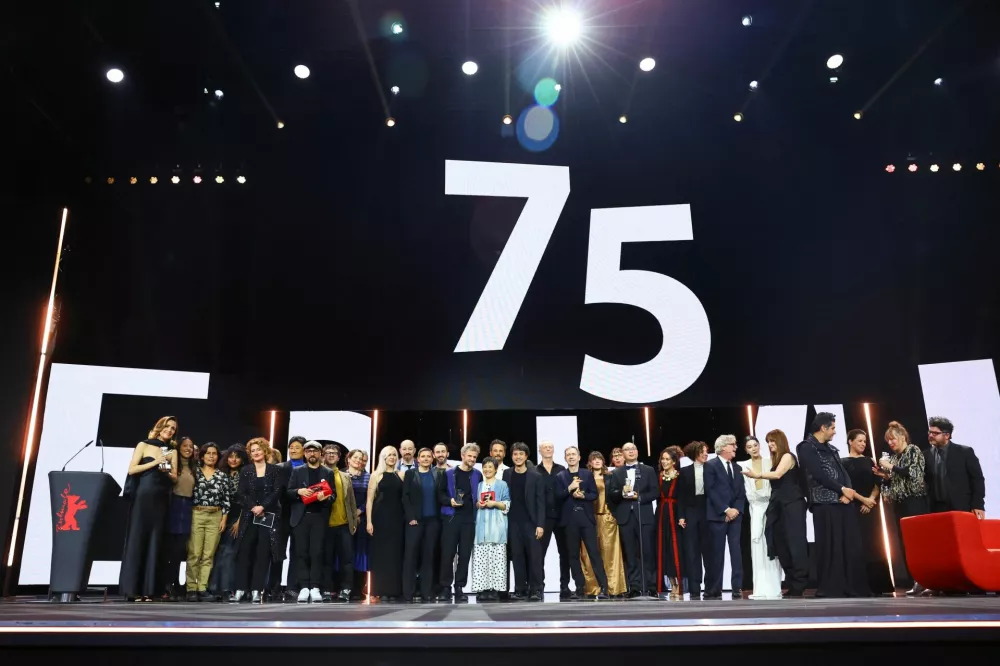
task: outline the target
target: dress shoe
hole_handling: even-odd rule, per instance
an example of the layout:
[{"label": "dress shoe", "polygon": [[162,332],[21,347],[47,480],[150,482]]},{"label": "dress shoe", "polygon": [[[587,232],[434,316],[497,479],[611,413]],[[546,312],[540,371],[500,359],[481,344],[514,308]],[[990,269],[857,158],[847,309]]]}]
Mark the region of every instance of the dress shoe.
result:
[{"label": "dress shoe", "polygon": [[571,595],[571,591],[567,588],[562,588],[560,589],[559,598],[562,599],[569,599]]},{"label": "dress shoe", "polygon": [[468,603],[469,599],[467,595],[459,588],[455,588],[454,595],[454,599],[455,603]]},{"label": "dress shoe", "polygon": [[534,591],[529,594],[528,601],[533,602],[542,602],[543,598],[541,593],[537,591]]},{"label": "dress shoe", "polygon": [[913,587],[905,593],[908,596],[918,596],[922,594],[925,590],[923,586],[915,582]]},{"label": "dress shoe", "polygon": [[187,602],[196,602],[200,601],[197,592],[193,591],[189,591],[186,595],[185,600]]},{"label": "dress shoe", "polygon": [[515,602],[522,601],[526,601],[530,596],[523,592],[514,592],[510,594],[509,600]]},{"label": "dress shoe", "polygon": [[743,600],[743,592],[741,589],[737,589],[732,591],[731,599],[734,600]]},{"label": "dress shoe", "polygon": [[199,601],[206,602],[212,601],[216,600],[216,596],[213,594],[205,590],[202,590],[197,593]]},{"label": "dress shoe", "polygon": [[576,601],[581,599],[581,596],[575,591],[574,591],[569,594],[568,600],[572,601]]},{"label": "dress shoe", "polygon": [[442,591],[438,596],[437,601],[443,603],[448,603],[452,601],[452,596],[450,592],[446,591]]},{"label": "dress shoe", "polygon": [[721,595],[709,595],[707,594],[702,598],[706,601],[714,601],[723,599]]},{"label": "dress shoe", "polygon": [[606,588],[602,588],[600,592],[596,596],[596,600],[610,600],[610,597]]}]

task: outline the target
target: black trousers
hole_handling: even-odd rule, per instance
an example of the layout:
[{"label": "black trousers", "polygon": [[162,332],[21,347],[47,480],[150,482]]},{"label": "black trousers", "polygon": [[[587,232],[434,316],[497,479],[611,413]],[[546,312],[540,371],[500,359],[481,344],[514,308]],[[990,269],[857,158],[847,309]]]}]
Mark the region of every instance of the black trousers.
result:
[{"label": "black trousers", "polygon": [[[297,563],[296,569],[298,587],[303,588],[319,588],[322,584],[323,562],[323,550],[325,538],[325,532],[328,516],[321,512],[305,512],[299,522],[293,529],[293,538],[296,544],[295,554]],[[288,583],[291,584],[291,576]]]},{"label": "black trousers", "polygon": [[[284,537],[282,547],[282,551],[287,551],[289,560],[287,575],[287,589],[292,590],[299,589],[297,585],[296,574],[297,564],[295,540],[291,530],[290,526],[287,522],[282,526]],[[276,591],[280,590],[281,584],[281,577],[283,565],[283,560],[277,560],[272,562],[268,576],[267,584],[269,589]],[[291,544],[289,549],[289,538]]]},{"label": "black trousers", "polygon": [[[475,540],[475,523],[461,523],[453,516],[441,516],[441,549],[440,584],[443,590],[450,588],[454,582],[455,589],[463,589],[467,583],[469,564]],[[458,554],[458,560],[457,567],[453,569],[456,550]]]},{"label": "black trousers", "polygon": [[[560,590],[568,590],[570,578],[570,570],[568,554],[566,548],[566,537],[565,528],[557,524],[558,519],[547,517],[543,537],[540,541],[541,555],[543,562],[553,536],[554,534],[559,556],[560,582]],[[544,590],[544,569],[543,571],[542,587]]]},{"label": "black trousers", "polygon": [[407,601],[413,598],[417,582],[418,560],[419,562],[419,577],[421,593],[425,600],[430,600],[434,590],[434,570],[437,562],[434,558],[435,549],[440,540],[441,520],[436,516],[420,519],[415,525],[406,524],[404,536],[404,553],[402,577],[403,596]]},{"label": "black trousers", "polygon": [[271,553],[270,530],[264,527],[251,524],[246,529],[240,547],[237,559],[237,584],[242,588],[249,578],[251,590],[264,590],[269,566],[271,562]]},{"label": "black trousers", "polygon": [[601,589],[607,592],[608,582],[597,538],[596,527],[581,511],[574,511],[570,523],[565,527],[566,547],[568,551],[571,569],[577,594],[582,596],[585,592],[585,582],[580,557],[580,547],[582,543],[586,549],[595,576]]},{"label": "black trousers", "polygon": [[655,593],[657,589],[657,560],[655,546],[655,518],[643,522],[640,530],[638,511],[630,513],[629,520],[619,526],[619,534],[626,566],[626,573],[630,592],[650,591]]},{"label": "black trousers", "polygon": [[[323,575],[323,583],[325,591],[344,590],[352,589],[354,574],[354,539],[348,524],[325,528]],[[335,570],[340,575],[335,578]],[[363,529],[359,524],[358,529]]]},{"label": "black trousers", "polygon": [[508,549],[513,564],[515,583],[514,590],[520,592],[542,592],[544,580],[544,567],[541,541],[534,536],[537,526],[529,522],[508,522]]},{"label": "black trousers", "polygon": [[695,506],[687,508],[686,526],[683,530],[683,537],[682,544],[686,566],[685,570],[687,579],[688,591],[694,599],[702,593],[703,573],[708,559],[707,555],[710,542],[710,536],[706,516],[706,499],[704,495],[696,496]]},{"label": "black trousers", "polygon": [[806,525],[806,504],[804,498],[782,506],[777,513],[777,520],[774,525],[774,546],[785,575],[785,581],[790,596],[801,596],[807,585],[809,573],[809,564]]},{"label": "black trousers", "polygon": [[741,545],[742,513],[737,518],[728,522],[722,521],[708,521],[711,540],[709,550],[709,564],[706,568],[705,595],[716,597],[721,595],[724,571],[725,551],[728,543],[731,565],[731,591],[742,590],[743,580],[743,567]]},{"label": "black trousers", "polygon": [[858,515],[856,507],[839,503],[833,504],[813,504],[817,569],[817,596],[830,598],[870,596],[864,552],[861,545],[861,537],[857,519]]},{"label": "black trousers", "polygon": [[901,558],[906,567],[906,578],[912,580],[908,570],[909,565],[906,561],[906,553],[900,524],[903,518],[914,516],[923,515],[929,513],[929,505],[927,496],[921,496],[917,497],[909,497],[892,503],[896,520],[897,536]]}]

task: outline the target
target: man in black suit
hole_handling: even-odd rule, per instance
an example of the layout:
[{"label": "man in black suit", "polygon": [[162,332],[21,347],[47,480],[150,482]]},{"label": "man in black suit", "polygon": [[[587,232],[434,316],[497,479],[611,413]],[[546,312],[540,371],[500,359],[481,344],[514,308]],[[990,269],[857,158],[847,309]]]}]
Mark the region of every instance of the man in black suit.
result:
[{"label": "man in black suit", "polygon": [[588,470],[579,468],[580,454],[578,448],[570,446],[566,449],[564,454],[568,467],[559,473],[555,480],[556,497],[563,502],[561,523],[565,530],[569,562],[576,588],[569,598],[574,600],[582,598],[585,594],[585,584],[580,557],[581,542],[586,549],[600,588],[597,600],[608,599],[607,578],[597,538],[595,517],[593,504],[599,495],[592,473]]},{"label": "man in black suit", "polygon": [[708,456],[708,446],[705,442],[693,441],[684,447],[684,453],[694,463],[680,469],[680,501],[684,508],[686,523],[683,533],[684,567],[691,600],[701,599],[703,576],[703,565],[707,565],[710,540],[710,536],[706,514],[706,499],[704,481],[704,471]]},{"label": "man in black suit", "polygon": [[607,499],[619,527],[619,533],[626,565],[630,597],[637,597],[641,594],[655,598],[657,594],[657,569],[656,550],[654,546],[656,528],[652,504],[660,495],[656,472],[652,467],[638,462],[638,448],[630,442],[623,445],[622,450],[626,463],[614,469],[608,484]]},{"label": "man in black suit", "polygon": [[416,467],[407,470],[404,475],[402,501],[405,526],[402,583],[404,601],[412,602],[420,598],[430,604],[440,592],[436,587],[434,569],[440,569],[438,556],[441,530],[440,511],[441,507],[437,493],[444,480],[445,471],[433,466],[433,451],[422,447],[415,457]]},{"label": "man in black suit", "polygon": [[930,497],[931,512],[959,511],[972,512],[980,519],[985,519],[985,482],[982,469],[974,450],[970,447],[951,442],[954,424],[945,417],[936,416],[929,419],[928,439],[931,447],[923,452],[925,459],[925,478]]},{"label": "man in black suit", "polygon": [[565,530],[561,523],[563,501],[559,499],[556,489],[556,476],[566,468],[553,461],[554,445],[551,441],[543,441],[538,444],[538,451],[541,459],[536,469],[545,481],[546,505],[546,520],[544,534],[541,541],[541,546],[543,562],[553,536],[558,550],[560,575],[560,599],[568,599],[572,595],[569,589],[570,573],[569,558],[566,548]]},{"label": "man in black suit", "polygon": [[[275,521],[276,529],[280,529],[278,539],[281,544],[280,548],[282,553],[287,551],[289,560],[287,572],[285,595],[281,594],[281,581],[283,565],[283,559],[273,559],[268,576],[268,585],[271,591],[270,596],[272,600],[296,600],[297,570],[297,562],[295,538],[290,524],[291,502],[282,501],[280,520]],[[287,490],[292,470],[304,464],[304,445],[307,441],[304,436],[292,436],[287,447],[287,460],[277,464],[280,486]]]},{"label": "man in black suit", "polygon": [[[286,495],[291,506],[289,523],[293,531],[296,550],[298,583],[301,588],[297,598],[298,603],[322,603],[321,587],[323,570],[323,548],[325,537],[325,529],[329,521],[335,485],[333,471],[322,466],[322,445],[314,440],[304,443],[305,464],[292,469]],[[330,489],[329,494],[322,490],[315,491],[310,489],[325,480]]]},{"label": "man in black suit", "polygon": [[734,461],[737,445],[734,435],[721,435],[715,442],[716,459],[706,462],[704,469],[704,483],[706,498],[706,514],[711,540],[709,547],[709,564],[706,568],[705,599],[721,599],[726,545],[728,541],[732,575],[731,581],[732,599],[737,600],[742,599],[742,579],[741,528],[746,499],[743,477]]},{"label": "man in black suit", "polygon": [[546,517],[545,482],[536,470],[527,466],[529,448],[522,442],[517,442],[512,445],[511,456],[514,467],[505,469],[502,479],[508,486],[511,498],[508,520],[508,548],[514,567],[515,589],[510,598],[516,600],[542,601],[544,573],[541,540],[544,534]]}]

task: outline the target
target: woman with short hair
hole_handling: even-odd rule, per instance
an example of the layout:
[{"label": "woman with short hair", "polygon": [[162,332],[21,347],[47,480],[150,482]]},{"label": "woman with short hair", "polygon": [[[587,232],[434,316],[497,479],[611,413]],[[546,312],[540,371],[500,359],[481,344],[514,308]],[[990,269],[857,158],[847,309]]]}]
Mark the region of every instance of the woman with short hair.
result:
[{"label": "woman with short hair", "polygon": [[507,484],[495,475],[501,461],[494,457],[487,457],[482,462],[481,466],[483,477],[479,484],[473,500],[476,504],[476,533],[472,559],[472,591],[477,594],[477,601],[499,601],[499,590],[506,588],[507,561],[507,515],[510,504],[510,494]]},{"label": "woman with short hair", "polygon": [[218,446],[211,441],[201,447],[198,457],[200,465],[195,468],[195,481],[192,499],[191,533],[187,546],[187,560],[186,573],[187,601],[207,601],[213,597],[207,590],[213,564],[213,559],[222,534],[225,529],[230,505],[230,499],[234,489],[228,475],[216,467],[220,456]]}]

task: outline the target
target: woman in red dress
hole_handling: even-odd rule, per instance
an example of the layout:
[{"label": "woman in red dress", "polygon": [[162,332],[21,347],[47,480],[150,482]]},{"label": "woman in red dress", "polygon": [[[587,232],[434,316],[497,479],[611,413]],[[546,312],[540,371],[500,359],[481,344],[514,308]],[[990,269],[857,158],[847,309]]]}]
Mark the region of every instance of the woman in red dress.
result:
[{"label": "woman in red dress", "polygon": [[669,577],[670,587],[669,600],[684,600],[680,582],[683,577],[681,562],[683,555],[681,536],[685,523],[682,504],[678,500],[680,494],[680,459],[684,452],[678,446],[670,446],[661,452],[658,463],[659,489],[659,498],[657,506],[657,564],[658,568],[657,585],[658,592],[663,592],[664,576]]}]

